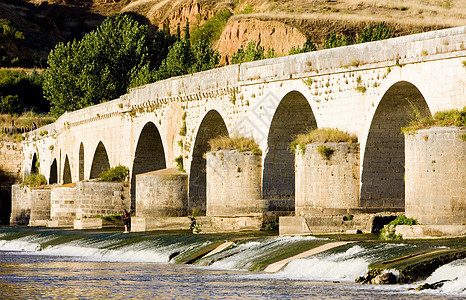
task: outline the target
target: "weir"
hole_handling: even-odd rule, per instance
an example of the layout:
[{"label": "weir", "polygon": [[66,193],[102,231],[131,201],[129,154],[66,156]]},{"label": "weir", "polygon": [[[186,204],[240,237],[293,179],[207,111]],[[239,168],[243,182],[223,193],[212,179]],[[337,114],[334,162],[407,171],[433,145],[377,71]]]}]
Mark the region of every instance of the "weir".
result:
[{"label": "weir", "polygon": [[[426,243],[422,241],[383,242],[364,237],[353,235],[342,241],[334,240],[331,236],[323,237],[302,236],[286,237],[269,236],[265,233],[193,235],[188,231],[127,234],[110,230],[102,231],[67,231],[52,229],[16,228],[0,228],[0,252],[26,257],[34,256],[36,261],[43,257],[50,261],[52,257],[58,257],[59,261],[143,263],[151,263],[150,268],[157,267],[153,264],[187,264],[205,269],[229,271],[233,270],[254,271],[255,276],[270,276],[274,279],[318,281],[351,282],[367,274],[377,274],[391,272],[396,276],[396,282],[404,284],[417,281],[433,283],[429,278],[433,273],[437,281],[446,280],[445,287],[441,292],[461,294],[465,288],[466,252],[464,248],[464,239],[441,239]],[[403,286],[404,291],[414,285]],[[448,274],[444,269],[448,269],[454,273]]]},{"label": "weir", "polygon": [[[452,108],[461,109],[466,106],[465,90],[466,26],[379,41],[246,63],[160,81],[133,89],[118,99],[62,115],[56,122],[26,134],[22,146],[21,175],[26,176],[35,168],[50,181],[58,184],[95,185],[97,191],[103,183],[94,181],[102,171],[122,164],[130,169],[129,182],[123,187],[106,187],[108,206],[87,212],[85,217],[94,217],[127,208],[134,212],[134,231],[195,227],[201,233],[262,228],[279,220],[281,232],[292,234],[357,231],[372,232],[380,220],[387,220],[404,212],[430,226],[457,224],[461,233],[466,225],[465,170],[454,157],[464,157],[466,144],[461,138],[465,131],[459,127],[449,143],[441,142],[445,132],[434,133],[440,140],[432,149],[434,137],[414,140],[400,133],[402,127],[408,124],[414,112],[423,117]],[[15,225],[25,214],[28,225],[71,226],[78,217],[80,199],[86,198],[84,189],[57,186],[42,193],[51,195],[50,216],[31,213],[39,206],[38,193],[25,193],[31,201],[22,199],[22,194],[14,193],[10,222]],[[296,135],[317,128],[333,128],[357,135],[358,146],[324,145],[334,150],[334,155],[324,158],[314,154],[311,144],[302,155],[289,153],[289,144]],[[208,140],[222,135],[252,137],[260,147],[261,155],[221,151],[209,153]],[[178,168],[181,173],[162,181],[160,174]],[[455,145],[452,157],[442,156],[451,143]],[[425,201],[425,195],[442,195]]]}]

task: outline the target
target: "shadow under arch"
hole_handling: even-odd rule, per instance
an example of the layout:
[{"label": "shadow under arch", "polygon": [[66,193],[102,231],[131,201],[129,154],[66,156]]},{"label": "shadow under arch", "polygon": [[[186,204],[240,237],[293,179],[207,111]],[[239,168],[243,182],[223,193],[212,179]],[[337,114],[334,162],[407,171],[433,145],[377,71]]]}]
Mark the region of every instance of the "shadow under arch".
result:
[{"label": "shadow under arch", "polygon": [[405,162],[405,143],[401,128],[409,125],[410,121],[417,115],[423,117],[432,115],[423,96],[416,86],[406,81],[401,81],[392,85],[385,93],[380,101],[372,119],[366,143],[362,165],[360,206],[367,209],[384,210],[404,211],[405,201],[405,186],[404,182]]},{"label": "shadow under arch", "polygon": [[159,131],[154,123],[148,122],[143,128],[139,136],[134,158],[131,182],[131,209],[133,212],[135,208],[136,192],[136,175],[148,172],[166,168],[165,154],[161,137]]},{"label": "shadow under arch", "polygon": [[50,167],[50,173],[49,180],[49,184],[53,184],[58,183],[58,169],[57,162],[56,158],[55,158],[52,163]]},{"label": "shadow under arch", "polygon": [[32,159],[30,174],[37,174],[39,172],[38,167],[38,162],[37,155],[35,152]]},{"label": "shadow under arch", "polygon": [[106,171],[110,169],[110,166],[108,157],[106,149],[103,143],[100,141],[95,151],[91,167],[90,175],[90,179],[98,178],[102,172]]},{"label": "shadow under arch", "polygon": [[80,143],[79,152],[78,170],[78,180],[80,181],[84,180],[84,146],[82,142]]},{"label": "shadow under arch", "polygon": [[297,91],[291,91],[283,97],[274,114],[270,127],[267,140],[267,150],[265,154],[263,169],[263,198],[276,201],[270,201],[269,206],[269,210],[294,210],[295,180],[294,154],[289,152],[289,145],[298,134],[310,132],[309,130],[317,128],[317,123],[311,107],[304,95]]},{"label": "shadow under arch", "polygon": [[189,204],[188,211],[191,212],[196,211],[202,214],[206,214],[206,163],[205,154],[209,149],[208,141],[213,138],[220,136],[229,136],[227,127],[221,115],[215,110],[210,110],[204,117],[199,127],[194,144],[190,169],[189,180]]},{"label": "shadow under arch", "polygon": [[63,173],[63,184],[71,183],[72,181],[71,170],[69,161],[68,156],[67,154],[65,157]]}]

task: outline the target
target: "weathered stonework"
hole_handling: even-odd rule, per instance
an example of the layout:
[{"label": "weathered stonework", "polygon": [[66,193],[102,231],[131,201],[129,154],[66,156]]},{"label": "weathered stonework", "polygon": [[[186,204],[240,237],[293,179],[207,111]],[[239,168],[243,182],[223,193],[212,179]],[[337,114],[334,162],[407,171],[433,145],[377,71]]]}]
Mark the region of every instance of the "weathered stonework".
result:
[{"label": "weathered stonework", "polygon": [[[466,106],[464,73],[466,26],[430,32],[379,41],[245,63],[164,80],[132,89],[118,99],[62,115],[54,123],[28,133],[23,142],[23,164],[22,175],[28,175],[36,157],[40,164],[38,171],[52,182],[57,179],[59,184],[87,180],[106,168],[122,164],[130,169],[132,208],[138,210],[136,203],[138,196],[135,180],[138,174],[175,167],[175,157],[188,173],[188,211],[206,212],[207,198],[206,161],[204,157],[210,139],[220,135],[237,135],[254,138],[263,154],[261,163],[262,167],[261,198],[267,201],[267,212],[295,212],[296,177],[294,171],[294,157],[287,147],[295,135],[314,128],[336,128],[356,135],[360,144],[359,207],[367,212],[402,212],[405,208],[405,141],[399,130],[410,122],[413,105],[423,115]],[[74,213],[58,206],[52,200],[52,218]],[[348,207],[354,198],[340,204]],[[169,211],[160,215],[174,215]],[[326,208],[337,211],[342,208]]]},{"label": "weathered stonework", "polygon": [[136,182],[136,190],[137,194],[136,203],[136,216],[151,219],[161,217],[180,217],[187,216],[188,202],[187,194],[188,178],[187,174],[176,170],[175,168],[171,168],[137,175]]},{"label": "weathered stonework", "polygon": [[45,226],[47,221],[50,217],[51,189],[49,188],[32,188],[17,184],[12,186],[12,210],[10,220],[10,225],[22,225],[41,226]]},{"label": "weathered stonework", "polygon": [[0,225],[7,225],[10,217],[12,193],[11,192],[11,187],[20,177],[22,171],[21,166],[23,160],[22,147],[20,143],[0,141]]},{"label": "weathered stonework", "polygon": [[79,219],[97,216],[121,215],[124,208],[129,209],[130,205],[129,195],[125,191],[123,182],[109,182],[87,181],[81,181],[76,183],[76,218]]},{"label": "weathered stonework", "polygon": [[250,152],[242,152],[227,150],[213,151],[206,154],[207,164],[207,216],[223,216],[227,217],[244,216],[265,213],[268,209],[266,200],[262,200],[261,193],[261,172],[262,168],[260,155],[255,155]]},{"label": "weathered stonework", "polygon": [[460,136],[466,134],[466,130],[454,127],[435,127],[425,130],[419,130],[413,134],[405,134],[406,150],[406,171],[405,175],[406,185],[406,216],[415,218],[422,224],[432,225],[436,224],[453,225],[466,225],[466,142]]},{"label": "weathered stonework", "polygon": [[51,222],[47,222],[49,227],[69,226],[73,226],[74,219],[76,218],[76,205],[77,193],[75,184],[69,184],[69,186],[60,186],[53,188],[51,195],[51,209],[50,216]]},{"label": "weathered stonework", "polygon": [[[296,216],[327,214],[343,214],[347,213],[347,209],[359,208],[359,186],[360,180],[359,176],[360,172],[359,159],[359,144],[341,143],[314,143],[306,145],[305,151],[298,150],[296,154]],[[326,147],[329,152],[327,157],[324,153],[319,153],[319,147]]]}]

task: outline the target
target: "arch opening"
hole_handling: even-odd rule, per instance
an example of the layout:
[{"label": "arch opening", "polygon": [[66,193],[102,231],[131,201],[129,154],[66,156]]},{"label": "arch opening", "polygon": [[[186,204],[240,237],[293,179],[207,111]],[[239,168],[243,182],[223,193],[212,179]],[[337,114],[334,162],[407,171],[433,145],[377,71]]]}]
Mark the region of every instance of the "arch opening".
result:
[{"label": "arch opening", "polygon": [[405,143],[401,128],[407,126],[416,114],[421,117],[432,115],[422,94],[412,83],[401,81],[391,86],[383,96],[377,108],[372,120],[365,148],[361,180],[361,207],[370,209],[404,211],[405,202],[405,186],[404,182],[405,162]]},{"label": "arch opening", "polygon": [[91,167],[90,175],[90,179],[98,178],[102,172],[106,171],[110,169],[110,166],[108,157],[106,149],[103,143],[101,142],[100,141],[95,151]]},{"label": "arch opening", "polygon": [[39,172],[38,167],[39,163],[38,162],[37,155],[38,154],[34,153],[32,161],[31,166],[30,174],[37,174]]},{"label": "arch opening", "polygon": [[51,165],[50,170],[49,184],[53,184],[58,183],[58,170],[57,161],[58,160],[54,159]]},{"label": "arch opening", "polygon": [[145,125],[140,134],[136,148],[133,164],[131,183],[131,210],[135,210],[136,188],[136,175],[157,170],[166,168],[165,154],[161,137],[159,131],[154,123],[150,122]]},{"label": "arch opening", "polygon": [[196,137],[193,150],[189,178],[189,203],[188,210],[191,214],[194,210],[204,215],[206,212],[206,163],[205,154],[209,149],[208,141],[213,138],[220,136],[227,136],[229,135],[227,127],[221,115],[216,110],[210,110],[204,117],[199,127]]},{"label": "arch opening", "polygon": [[78,180],[80,181],[84,180],[84,148],[83,143],[80,143],[79,152],[78,170]]},{"label": "arch opening", "polygon": [[65,157],[65,159],[63,173],[63,184],[71,183],[72,181],[71,170],[69,161],[68,156],[67,154]]},{"label": "arch opening", "polygon": [[269,210],[294,210],[295,182],[294,154],[289,151],[289,145],[298,134],[305,133],[312,129],[317,128],[317,122],[310,106],[306,98],[300,92],[294,91],[287,94],[281,101],[276,110],[271,123],[267,140],[267,150],[265,154],[263,169],[263,198],[269,200]]}]

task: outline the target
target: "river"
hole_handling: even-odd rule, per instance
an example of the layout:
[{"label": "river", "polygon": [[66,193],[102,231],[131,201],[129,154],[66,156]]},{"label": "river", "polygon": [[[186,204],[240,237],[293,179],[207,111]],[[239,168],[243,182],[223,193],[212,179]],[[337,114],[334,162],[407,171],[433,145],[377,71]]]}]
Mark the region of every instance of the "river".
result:
[{"label": "river", "polygon": [[[217,254],[197,260],[194,265],[180,263],[201,247],[224,238],[232,240],[233,235],[194,235],[186,233],[172,234],[168,233],[124,234],[114,231],[94,231],[82,232],[46,229],[23,229],[3,227],[0,231],[0,299],[7,299],[401,299],[445,299],[466,298],[466,260],[455,261],[438,269],[425,281],[413,284],[391,285],[360,285],[353,282],[354,278],[365,273],[370,263],[382,257],[386,258],[407,253],[419,245],[401,243],[355,243],[303,259],[294,260],[279,272],[270,274],[254,270],[270,257],[288,249],[321,243],[324,239],[315,237],[239,236],[233,246]],[[438,290],[408,291],[409,287],[415,287],[425,282],[435,282],[444,279],[453,279]],[[436,245],[428,247],[443,247]]]}]

